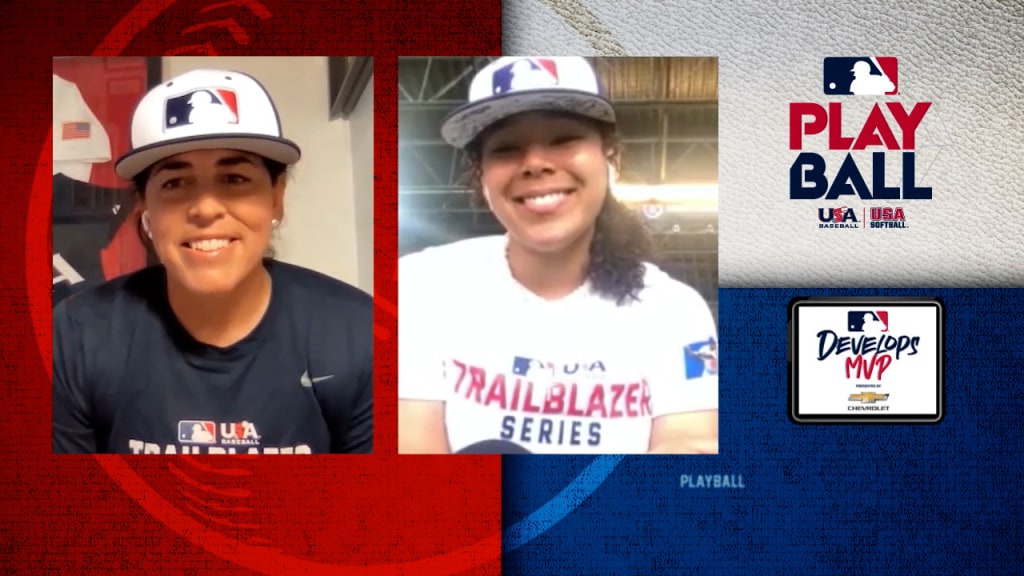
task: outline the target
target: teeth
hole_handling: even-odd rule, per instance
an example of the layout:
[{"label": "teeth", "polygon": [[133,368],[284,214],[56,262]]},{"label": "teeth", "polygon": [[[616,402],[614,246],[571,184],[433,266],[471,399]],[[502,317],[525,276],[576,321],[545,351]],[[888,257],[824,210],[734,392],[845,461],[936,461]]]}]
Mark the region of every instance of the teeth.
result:
[{"label": "teeth", "polygon": [[540,206],[549,205],[559,200],[567,194],[558,192],[535,197],[526,198],[524,202],[528,204]]},{"label": "teeth", "polygon": [[188,242],[191,249],[202,251],[215,251],[225,247],[231,242],[226,239],[210,239],[206,240]]}]

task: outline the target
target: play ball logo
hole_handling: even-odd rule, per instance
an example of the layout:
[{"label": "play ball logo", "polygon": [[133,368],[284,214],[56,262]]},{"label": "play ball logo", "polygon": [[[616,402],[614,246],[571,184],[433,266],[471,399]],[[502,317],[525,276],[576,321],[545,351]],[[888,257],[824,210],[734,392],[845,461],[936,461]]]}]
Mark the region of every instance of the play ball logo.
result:
[{"label": "play ball logo", "polygon": [[898,94],[898,61],[896,57],[866,56],[862,57],[829,57],[824,59],[823,68],[824,94],[829,95],[878,96],[884,95],[888,96]]},{"label": "play ball logo", "polygon": [[[824,91],[827,96],[865,96],[822,103],[812,102],[793,102],[789,104],[789,149],[797,153],[790,169],[790,200],[857,201],[932,200],[932,188],[917,182],[916,151],[918,145],[917,132],[932,106],[931,102],[871,101],[872,96],[874,100],[899,94],[897,59],[892,57],[843,57],[826,59],[823,71]],[[882,225],[877,228],[893,228],[898,226]]]}]

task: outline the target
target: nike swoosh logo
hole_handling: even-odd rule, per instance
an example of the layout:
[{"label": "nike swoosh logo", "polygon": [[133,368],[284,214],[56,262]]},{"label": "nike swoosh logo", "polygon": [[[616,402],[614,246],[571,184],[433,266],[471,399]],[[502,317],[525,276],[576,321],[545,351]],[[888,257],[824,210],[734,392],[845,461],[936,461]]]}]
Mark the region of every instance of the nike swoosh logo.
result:
[{"label": "nike swoosh logo", "polygon": [[330,375],[319,377],[310,378],[307,370],[301,375],[300,380],[301,385],[308,388],[311,387],[315,383],[333,378],[335,375]]}]

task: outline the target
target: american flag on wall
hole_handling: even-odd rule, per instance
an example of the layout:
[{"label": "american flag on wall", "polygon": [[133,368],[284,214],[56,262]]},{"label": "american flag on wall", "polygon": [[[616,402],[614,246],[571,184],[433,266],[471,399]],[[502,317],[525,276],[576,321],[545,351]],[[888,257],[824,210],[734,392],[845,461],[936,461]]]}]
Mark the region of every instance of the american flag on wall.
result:
[{"label": "american flag on wall", "polygon": [[67,122],[63,124],[62,131],[62,139],[67,140],[83,138],[90,138],[90,122]]}]

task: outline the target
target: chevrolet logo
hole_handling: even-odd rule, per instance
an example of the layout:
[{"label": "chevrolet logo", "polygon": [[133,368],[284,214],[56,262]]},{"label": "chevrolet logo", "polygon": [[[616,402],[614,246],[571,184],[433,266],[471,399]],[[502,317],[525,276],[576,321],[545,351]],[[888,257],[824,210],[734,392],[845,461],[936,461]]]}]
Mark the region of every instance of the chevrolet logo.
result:
[{"label": "chevrolet logo", "polygon": [[861,393],[849,395],[849,401],[860,401],[863,403],[873,403],[879,400],[886,400],[890,394],[877,394],[873,392],[861,392]]}]

